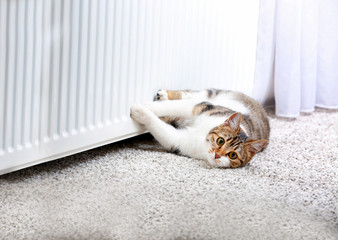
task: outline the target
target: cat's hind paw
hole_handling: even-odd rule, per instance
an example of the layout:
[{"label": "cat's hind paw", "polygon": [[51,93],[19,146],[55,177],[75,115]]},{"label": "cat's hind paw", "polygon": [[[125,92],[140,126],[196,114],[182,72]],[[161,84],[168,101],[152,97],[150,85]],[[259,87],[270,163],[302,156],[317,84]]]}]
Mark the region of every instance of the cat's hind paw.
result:
[{"label": "cat's hind paw", "polygon": [[168,98],[168,94],[166,90],[161,89],[159,90],[158,91],[155,97],[154,96],[154,101],[159,101],[166,100],[170,99]]},{"label": "cat's hind paw", "polygon": [[134,120],[140,123],[145,125],[147,124],[151,121],[152,113],[149,109],[144,106],[140,104],[133,104],[130,109],[130,117]]}]

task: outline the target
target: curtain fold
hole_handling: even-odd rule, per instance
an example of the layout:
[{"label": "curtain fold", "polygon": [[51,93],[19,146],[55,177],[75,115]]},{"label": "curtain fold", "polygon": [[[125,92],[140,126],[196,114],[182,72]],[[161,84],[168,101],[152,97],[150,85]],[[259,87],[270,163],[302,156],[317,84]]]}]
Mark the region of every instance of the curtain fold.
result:
[{"label": "curtain fold", "polygon": [[[296,117],[302,112],[312,112],[316,106],[325,108],[338,109],[338,1],[334,0],[261,0],[260,7],[260,17],[258,38],[256,76],[256,82],[261,81],[265,82],[274,81],[274,93],[276,109],[276,115],[286,117]],[[266,45],[266,39],[268,39],[273,42]]]}]

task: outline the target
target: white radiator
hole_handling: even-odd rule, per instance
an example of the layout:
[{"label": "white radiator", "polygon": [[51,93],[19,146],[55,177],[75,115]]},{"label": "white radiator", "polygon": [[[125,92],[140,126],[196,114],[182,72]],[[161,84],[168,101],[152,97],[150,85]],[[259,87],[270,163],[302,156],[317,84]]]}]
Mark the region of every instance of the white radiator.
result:
[{"label": "white radiator", "polygon": [[16,170],[137,135],[143,132],[129,117],[129,106],[134,102],[150,101],[158,88],[181,89],[187,88],[196,89],[210,87],[240,90],[252,96],[254,76],[259,0],[219,1],[207,0],[0,0],[0,174]]}]

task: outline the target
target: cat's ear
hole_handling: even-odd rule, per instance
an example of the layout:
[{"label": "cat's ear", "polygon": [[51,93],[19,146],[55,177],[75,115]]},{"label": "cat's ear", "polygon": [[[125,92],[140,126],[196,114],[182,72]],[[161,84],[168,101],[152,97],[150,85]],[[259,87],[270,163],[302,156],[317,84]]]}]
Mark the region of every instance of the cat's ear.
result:
[{"label": "cat's ear", "polygon": [[237,112],[233,114],[224,122],[225,127],[226,126],[230,126],[231,129],[237,133],[239,132],[240,128],[240,123],[242,119],[242,114],[238,112]]},{"label": "cat's ear", "polygon": [[244,147],[249,155],[251,156],[249,157],[253,157],[256,153],[260,151],[265,147],[268,142],[268,140],[264,139],[262,140],[250,140],[245,143]]}]

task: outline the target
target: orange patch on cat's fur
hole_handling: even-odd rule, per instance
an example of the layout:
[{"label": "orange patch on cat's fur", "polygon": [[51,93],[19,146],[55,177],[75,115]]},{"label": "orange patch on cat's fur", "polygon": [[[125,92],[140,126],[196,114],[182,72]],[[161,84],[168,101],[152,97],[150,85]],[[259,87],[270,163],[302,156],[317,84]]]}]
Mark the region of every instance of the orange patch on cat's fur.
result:
[{"label": "orange patch on cat's fur", "polygon": [[170,100],[178,100],[182,99],[182,95],[181,91],[173,91],[167,90],[168,98]]}]

